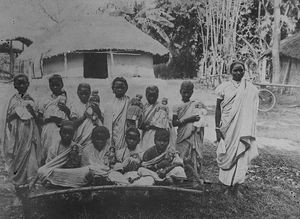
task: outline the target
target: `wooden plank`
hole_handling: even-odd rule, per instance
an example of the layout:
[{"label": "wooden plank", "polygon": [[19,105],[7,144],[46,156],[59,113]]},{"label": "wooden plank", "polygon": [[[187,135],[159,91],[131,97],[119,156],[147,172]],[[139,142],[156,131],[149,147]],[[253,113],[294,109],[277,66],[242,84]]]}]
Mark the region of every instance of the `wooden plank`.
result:
[{"label": "wooden plank", "polygon": [[254,85],[263,86],[267,86],[280,87],[295,88],[300,88],[300,85],[292,85],[284,84],[268,83],[261,83],[253,82]]},{"label": "wooden plank", "polygon": [[74,188],[57,190],[53,191],[49,191],[36,194],[29,194],[29,198],[36,198],[54,195],[61,194],[67,194],[75,192],[90,191],[101,191],[99,190],[108,191],[125,191],[140,190],[149,191],[154,190],[159,191],[165,191],[184,192],[198,194],[203,194],[203,191],[200,190],[183,188],[171,186],[159,186],[157,185],[153,186],[125,185],[126,186],[120,185],[108,185],[104,186],[94,186],[86,187]]}]

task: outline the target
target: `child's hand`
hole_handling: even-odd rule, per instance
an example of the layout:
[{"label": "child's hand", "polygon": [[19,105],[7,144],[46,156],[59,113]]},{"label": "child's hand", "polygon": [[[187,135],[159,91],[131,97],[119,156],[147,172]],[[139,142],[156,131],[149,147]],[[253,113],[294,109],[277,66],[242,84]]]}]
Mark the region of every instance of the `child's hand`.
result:
[{"label": "child's hand", "polygon": [[190,116],[192,117],[188,118],[188,122],[195,122],[200,120],[200,116],[198,115],[194,115],[196,116]]},{"label": "child's hand", "polygon": [[157,171],[158,176],[162,179],[165,178],[166,174],[166,170],[162,169],[161,169]]},{"label": "child's hand", "polygon": [[92,103],[91,106],[92,110],[93,108],[94,113],[95,113],[100,117],[102,113],[101,112],[101,111],[99,107],[96,103]]},{"label": "child's hand", "polygon": [[60,102],[59,101],[58,106],[59,109],[67,114],[68,114],[69,110],[70,111],[68,107],[67,108],[66,104]]}]

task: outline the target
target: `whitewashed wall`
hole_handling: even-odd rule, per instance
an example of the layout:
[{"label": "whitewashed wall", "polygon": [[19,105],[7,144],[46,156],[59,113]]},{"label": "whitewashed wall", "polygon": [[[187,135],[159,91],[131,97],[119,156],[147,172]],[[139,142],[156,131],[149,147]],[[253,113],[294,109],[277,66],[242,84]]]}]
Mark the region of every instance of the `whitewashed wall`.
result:
[{"label": "whitewashed wall", "polygon": [[112,63],[111,58],[109,53],[107,56],[108,71],[110,75],[113,71],[112,77],[120,76],[129,77],[127,78],[133,77],[138,75],[143,78],[155,78],[154,74],[153,65],[153,57],[154,56],[145,54],[137,55],[123,55],[115,54],[113,55],[114,65],[112,69]]}]

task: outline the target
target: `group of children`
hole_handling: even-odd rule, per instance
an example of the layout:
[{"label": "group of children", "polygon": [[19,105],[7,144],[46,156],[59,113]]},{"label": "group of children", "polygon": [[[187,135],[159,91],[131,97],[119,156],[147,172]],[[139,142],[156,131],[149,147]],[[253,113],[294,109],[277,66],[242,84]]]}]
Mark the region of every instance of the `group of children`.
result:
[{"label": "group of children", "polygon": [[[49,86],[52,94],[42,100],[37,107],[33,99],[27,92],[29,81],[27,75],[21,74],[14,77],[14,86],[18,93],[11,98],[8,105],[4,143],[4,152],[11,179],[16,186],[30,185],[39,178],[45,185],[55,185],[73,187],[99,183],[99,181],[128,184],[151,185],[156,183],[180,181],[189,178],[200,179],[201,162],[206,110],[204,105],[197,101],[190,101],[194,86],[192,82],[184,81],[179,89],[183,100],[173,108],[173,112],[171,117],[167,98],[162,98],[162,102],[158,101],[159,91],[156,86],[149,86],[146,90],[147,103],[142,103],[142,95],[138,94],[131,99],[125,95],[129,85],[123,77],[114,78],[112,85],[112,89],[115,96],[105,108],[104,113],[100,109],[100,97],[98,91],[91,91],[90,84],[80,83],[77,89],[78,100],[70,101],[64,89],[63,81],[60,75],[54,75],[49,78]],[[177,134],[174,128],[177,127]]]}]

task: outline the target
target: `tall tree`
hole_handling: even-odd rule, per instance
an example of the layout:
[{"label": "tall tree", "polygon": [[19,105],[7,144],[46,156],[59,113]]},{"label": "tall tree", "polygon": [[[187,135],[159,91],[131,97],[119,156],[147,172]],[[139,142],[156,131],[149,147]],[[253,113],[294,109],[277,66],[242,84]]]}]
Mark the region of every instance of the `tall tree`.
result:
[{"label": "tall tree", "polygon": [[280,81],[280,56],[279,52],[280,44],[280,37],[281,33],[280,28],[280,8],[281,0],[274,0],[274,17],[273,32],[273,36],[272,55],[273,73],[272,78],[272,82],[277,83],[281,82]]}]

